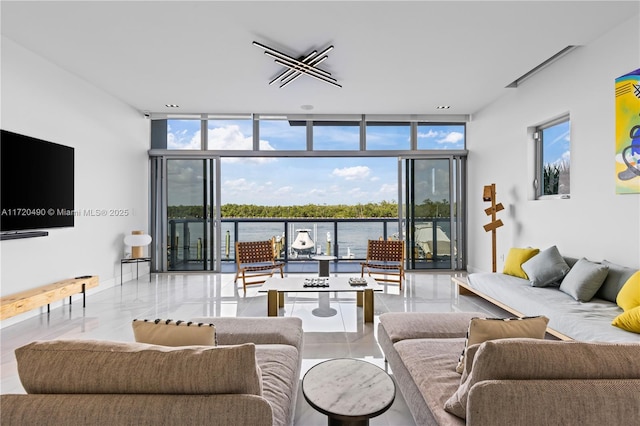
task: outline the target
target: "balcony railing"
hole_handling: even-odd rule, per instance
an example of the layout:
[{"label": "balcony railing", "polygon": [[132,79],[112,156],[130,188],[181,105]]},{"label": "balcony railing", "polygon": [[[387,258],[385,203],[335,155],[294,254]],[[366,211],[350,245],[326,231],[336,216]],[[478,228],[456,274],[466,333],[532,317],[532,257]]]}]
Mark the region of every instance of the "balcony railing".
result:
[{"label": "balcony railing", "polygon": [[[313,255],[321,254],[337,256],[336,262],[357,261],[366,259],[367,240],[372,239],[397,239],[399,235],[399,220],[394,218],[340,219],[334,218],[316,219],[248,218],[239,219],[221,219],[221,234],[217,239],[220,249],[222,262],[235,262],[235,242],[275,239],[279,259],[288,262],[308,261]],[[168,256],[169,270],[194,269],[187,265],[212,261],[208,257],[206,230],[210,222],[196,219],[169,219]],[[412,256],[414,261],[424,261],[433,262],[449,258],[450,248],[450,218],[426,218],[417,222],[413,233],[409,236],[403,235],[413,246]],[[297,238],[305,237],[303,232],[309,237],[305,245],[294,244]]]}]

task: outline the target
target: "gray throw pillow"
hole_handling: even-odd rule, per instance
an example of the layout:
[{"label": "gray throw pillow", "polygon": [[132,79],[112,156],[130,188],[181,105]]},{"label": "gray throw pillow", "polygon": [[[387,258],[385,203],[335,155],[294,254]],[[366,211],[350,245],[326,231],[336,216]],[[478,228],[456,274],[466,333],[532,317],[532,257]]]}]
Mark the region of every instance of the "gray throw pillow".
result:
[{"label": "gray throw pillow", "polygon": [[559,285],[559,281],[569,272],[570,268],[559,252],[556,246],[552,246],[540,252],[536,255],[522,264],[522,268],[528,276],[530,282],[533,287],[542,287],[555,286]]},{"label": "gray throw pillow", "polygon": [[621,288],[626,282],[637,270],[603,260],[602,264],[603,264],[609,267],[607,276],[603,284],[594,297],[596,297],[616,303],[616,298]]},{"label": "gray throw pillow", "polygon": [[567,274],[563,280],[559,289],[581,302],[586,302],[590,301],[602,285],[608,273],[608,266],[603,264],[592,262],[584,258],[580,258]]}]

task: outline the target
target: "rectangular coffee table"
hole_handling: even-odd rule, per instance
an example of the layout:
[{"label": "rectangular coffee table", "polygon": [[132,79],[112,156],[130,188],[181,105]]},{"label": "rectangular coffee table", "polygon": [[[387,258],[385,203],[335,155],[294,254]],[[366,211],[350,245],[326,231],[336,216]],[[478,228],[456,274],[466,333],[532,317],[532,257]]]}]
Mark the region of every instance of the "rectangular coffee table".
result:
[{"label": "rectangular coffee table", "polygon": [[[259,291],[267,294],[267,302],[268,316],[278,316],[278,309],[284,306],[284,297],[285,293],[305,293],[356,292],[356,302],[358,307],[363,307],[364,313],[364,323],[373,322],[374,312],[374,301],[373,292],[378,291],[382,291],[382,287],[378,285],[374,278],[369,277],[365,277],[366,285],[359,285],[357,286],[349,284],[349,279],[354,277],[329,277],[325,278],[309,277],[287,277],[283,278],[273,277],[266,280]],[[327,280],[329,287],[304,287],[305,280],[312,280]]]}]

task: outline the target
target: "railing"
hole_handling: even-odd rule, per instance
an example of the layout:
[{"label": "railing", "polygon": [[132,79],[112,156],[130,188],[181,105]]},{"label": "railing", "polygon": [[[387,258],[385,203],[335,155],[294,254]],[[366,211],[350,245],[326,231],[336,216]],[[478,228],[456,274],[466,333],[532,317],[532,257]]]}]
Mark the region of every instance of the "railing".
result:
[{"label": "railing", "polygon": [[[238,219],[221,219],[221,236],[217,239],[220,245],[222,262],[235,262],[235,241],[257,241],[275,238],[278,258],[288,262],[309,260],[313,255],[322,254],[337,256],[336,262],[345,261],[362,260],[366,258],[367,240],[372,239],[387,239],[399,238],[398,218],[339,219],[335,218],[316,219],[248,218]],[[174,269],[185,263],[206,261],[207,256],[207,247],[206,231],[209,221],[195,219],[170,219],[168,249],[169,269]],[[412,234],[412,243],[415,247],[414,259],[435,260],[437,256],[449,253],[449,218],[429,218],[419,221],[419,225],[428,231],[419,233],[424,241],[415,241],[418,231]],[[301,233],[305,229],[311,242],[302,247],[294,243]],[[427,242],[430,233],[432,242]]]}]

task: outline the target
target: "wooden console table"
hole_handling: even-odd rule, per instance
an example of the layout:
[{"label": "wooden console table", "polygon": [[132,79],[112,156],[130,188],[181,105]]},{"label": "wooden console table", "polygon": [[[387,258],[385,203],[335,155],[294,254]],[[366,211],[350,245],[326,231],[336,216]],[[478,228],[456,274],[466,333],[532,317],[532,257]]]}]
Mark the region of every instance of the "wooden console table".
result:
[{"label": "wooden console table", "polygon": [[86,305],[86,290],[98,286],[99,282],[98,276],[86,276],[60,281],[0,298],[0,321],[42,306],[47,305],[47,312],[50,312],[50,303],[69,297],[70,305],[72,301],[72,295],[82,293],[83,297],[83,309]]}]

